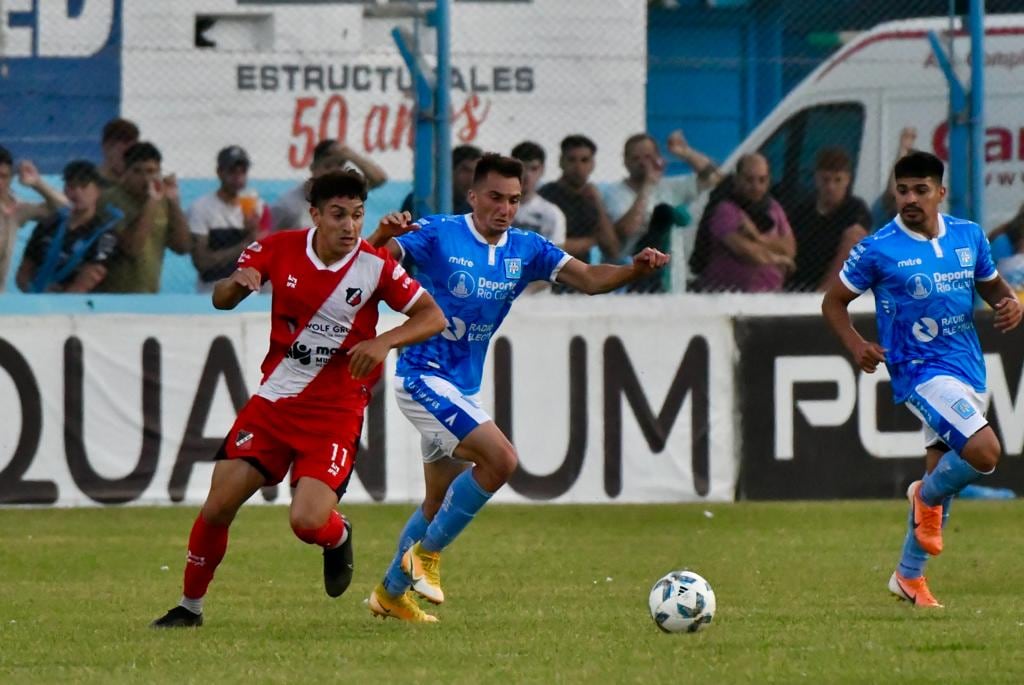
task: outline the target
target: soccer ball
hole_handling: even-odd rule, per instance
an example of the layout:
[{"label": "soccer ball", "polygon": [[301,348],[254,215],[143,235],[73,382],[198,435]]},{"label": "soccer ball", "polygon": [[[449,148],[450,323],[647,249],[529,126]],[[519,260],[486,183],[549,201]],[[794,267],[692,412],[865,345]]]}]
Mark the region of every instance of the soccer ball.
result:
[{"label": "soccer ball", "polygon": [[691,571],[683,570],[670,572],[657,581],[650,592],[649,599],[650,613],[656,624],[662,631],[671,633],[688,632],[696,632],[711,623],[716,610],[716,601],[715,594],[710,585],[703,577]]}]

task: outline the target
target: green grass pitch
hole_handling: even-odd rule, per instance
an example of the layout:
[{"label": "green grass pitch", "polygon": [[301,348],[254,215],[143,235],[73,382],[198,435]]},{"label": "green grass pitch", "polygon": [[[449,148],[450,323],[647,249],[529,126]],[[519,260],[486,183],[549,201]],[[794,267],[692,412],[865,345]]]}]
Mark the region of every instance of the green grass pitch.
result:
[{"label": "green grass pitch", "polygon": [[[1016,502],[956,502],[942,558],[931,562],[929,579],[945,611],[914,610],[887,595],[885,584],[897,559],[906,505],[894,502],[764,503],[651,506],[489,506],[445,554],[442,570],[447,603],[437,609],[441,624],[421,626],[372,619],[364,602],[392,553],[394,540],[412,506],[341,506],[355,524],[356,578],[346,596],[330,601],[322,591],[319,552],[293,538],[283,507],[244,507],[235,523],[227,554],[206,600],[206,625],[198,630],[154,631],[146,626],[179,598],[185,542],[196,508],[0,509],[0,683],[331,683],[843,683],[1024,682],[1024,567],[1021,563],[1022,507]],[[707,577],[716,591],[719,611],[709,629],[696,635],[663,635],[650,620],[645,601],[650,587],[664,572],[687,566]]]}]

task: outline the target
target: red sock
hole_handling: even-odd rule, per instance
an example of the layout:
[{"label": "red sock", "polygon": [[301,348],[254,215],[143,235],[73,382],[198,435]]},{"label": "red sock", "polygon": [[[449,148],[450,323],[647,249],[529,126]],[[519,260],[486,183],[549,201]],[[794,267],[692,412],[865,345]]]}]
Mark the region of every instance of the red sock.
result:
[{"label": "red sock", "polygon": [[315,544],[325,548],[332,548],[340,543],[345,532],[344,520],[337,510],[333,510],[326,523],[318,529],[294,529],[296,536],[301,540],[310,544]]},{"label": "red sock", "polygon": [[198,599],[204,596],[218,566],[225,554],[228,540],[228,527],[210,524],[199,514],[196,519],[189,537],[187,559],[184,575],[184,597],[191,599]]}]

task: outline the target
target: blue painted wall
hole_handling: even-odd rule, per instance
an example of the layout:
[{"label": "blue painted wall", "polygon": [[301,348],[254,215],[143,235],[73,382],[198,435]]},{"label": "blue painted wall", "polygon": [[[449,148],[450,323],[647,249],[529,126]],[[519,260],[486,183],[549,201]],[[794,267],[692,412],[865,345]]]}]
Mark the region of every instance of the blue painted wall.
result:
[{"label": "blue painted wall", "polygon": [[[39,0],[33,0],[30,11],[0,11],[0,21],[22,34],[32,31],[31,56],[0,55],[0,143],[8,147],[16,159],[31,158],[43,173],[58,173],[70,158],[100,159],[99,136],[104,123],[119,115],[121,95],[122,0],[113,0],[113,12],[106,42],[93,55],[69,57],[41,54],[39,43]],[[80,16],[89,0],[65,0],[67,16],[73,18]]]},{"label": "blue painted wall", "polygon": [[[649,133],[663,141],[671,131],[682,127],[691,143],[717,160],[723,160],[746,134],[783,96],[783,78],[780,60],[782,34],[781,13],[777,4],[754,3],[746,7],[709,7],[705,1],[685,0],[680,8],[671,10],[651,8],[648,23],[648,57],[647,112]],[[668,173],[689,171],[680,162],[673,162]]]}]

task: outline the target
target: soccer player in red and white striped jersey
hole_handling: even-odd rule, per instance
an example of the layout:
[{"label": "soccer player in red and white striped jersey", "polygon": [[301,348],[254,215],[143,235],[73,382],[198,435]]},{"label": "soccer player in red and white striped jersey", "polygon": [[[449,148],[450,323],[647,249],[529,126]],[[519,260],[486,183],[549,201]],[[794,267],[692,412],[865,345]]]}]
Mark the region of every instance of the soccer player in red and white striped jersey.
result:
[{"label": "soccer player in red and white striped jersey", "polygon": [[[239,413],[218,454],[208,497],[190,532],[181,603],[151,624],[155,627],[202,626],[202,601],[227,547],[228,528],[241,505],[262,486],[280,483],[291,469],[290,523],[297,537],[324,550],[325,591],[333,597],[342,595],[352,578],[351,525],[335,510],[350,478],[371,389],[379,377],[383,361],[391,349],[424,340],[446,328],[445,317],[432,298],[386,251],[378,251],[360,237],[364,220],[365,182],[359,175],[337,171],[314,179],[310,189],[312,228],[274,234],[245,248],[233,275],[215,284],[212,302],[217,309],[231,309],[268,281],[273,289],[270,347],[262,366],[263,378],[259,389]],[[403,324],[377,337],[376,330],[380,300],[409,317]],[[386,216],[381,224],[408,222],[407,213]]]}]

